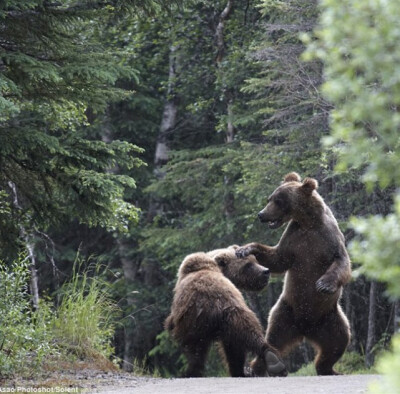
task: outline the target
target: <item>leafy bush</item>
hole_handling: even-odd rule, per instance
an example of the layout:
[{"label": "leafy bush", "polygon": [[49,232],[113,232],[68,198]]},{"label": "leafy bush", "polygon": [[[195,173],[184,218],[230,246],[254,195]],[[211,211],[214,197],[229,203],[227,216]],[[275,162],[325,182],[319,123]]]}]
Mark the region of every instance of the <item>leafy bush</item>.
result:
[{"label": "leafy bush", "polygon": [[381,374],[383,374],[382,378],[378,381],[371,384],[370,388],[370,392],[377,394],[384,394],[393,392],[400,387],[400,373],[399,375],[400,367],[400,334],[398,334],[392,338],[392,351],[389,353],[385,353],[382,358],[378,360],[377,365],[377,371]]},{"label": "leafy bush", "polygon": [[353,258],[357,261],[363,261],[360,272],[377,280],[387,283],[387,292],[394,299],[400,298],[400,256],[399,252],[400,238],[400,192],[395,197],[394,212],[384,217],[377,215],[366,218],[352,218],[351,223],[352,227],[356,230],[358,237],[351,243],[350,248]]},{"label": "leafy bush", "polygon": [[56,353],[55,349],[51,342],[51,312],[49,304],[42,302],[38,311],[32,311],[28,286],[30,274],[27,259],[20,258],[9,265],[0,260],[0,376],[7,376],[17,373],[23,374],[28,373],[40,366],[45,357],[50,353]]},{"label": "leafy bush", "polygon": [[[361,271],[367,276],[386,283],[388,292],[394,301],[400,298],[400,261],[399,257],[400,201],[400,141],[399,137],[400,119],[398,108],[400,100],[400,73],[397,67],[400,57],[400,48],[398,44],[400,33],[400,7],[394,2],[350,0],[346,2],[323,0],[319,28],[316,32],[317,40],[309,41],[309,51],[306,57],[312,54],[323,61],[326,81],[323,86],[323,91],[334,106],[331,116],[331,135],[324,140],[327,145],[336,147],[340,153],[338,169],[343,171],[353,168],[361,169],[363,174],[362,179],[369,191],[379,188],[393,193],[394,208],[391,214],[384,216],[378,215],[366,218],[353,218],[351,224],[356,232],[356,238],[350,246],[352,259],[363,264]],[[398,335],[393,341],[393,352],[383,357],[379,364],[379,371],[386,374],[377,392],[400,392],[400,381],[398,374],[400,363],[400,343]]]},{"label": "leafy bush", "polygon": [[40,370],[44,361],[49,362],[60,360],[71,361],[75,356],[88,361],[98,368],[109,368],[113,365],[108,361],[114,351],[111,345],[111,340],[114,333],[114,318],[118,311],[117,307],[111,301],[107,293],[108,288],[101,279],[100,266],[96,266],[92,272],[95,277],[89,277],[89,270],[80,275],[75,273],[71,281],[65,284],[61,290],[61,302],[55,311],[51,302],[41,300],[38,310],[32,310],[28,288],[30,276],[29,264],[27,259],[21,258],[8,265],[0,260],[0,376],[5,377],[15,375],[29,375]]}]

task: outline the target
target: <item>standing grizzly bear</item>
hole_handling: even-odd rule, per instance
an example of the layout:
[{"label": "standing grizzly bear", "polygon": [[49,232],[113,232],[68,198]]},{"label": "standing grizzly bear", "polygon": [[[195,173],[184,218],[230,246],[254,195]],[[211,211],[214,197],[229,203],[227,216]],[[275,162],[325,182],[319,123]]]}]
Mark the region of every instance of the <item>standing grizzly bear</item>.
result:
[{"label": "standing grizzly bear", "polygon": [[221,341],[231,376],[240,377],[244,376],[244,367],[246,352],[252,352],[262,359],[266,369],[270,375],[286,375],[286,368],[273,349],[265,341],[262,328],[256,316],[247,306],[240,291],[235,287],[234,283],[244,289],[260,290],[267,285],[269,277],[269,270],[259,265],[253,255],[243,259],[237,258],[235,254],[236,246],[205,253],[195,253],[186,257],[179,268],[177,283],[174,290],[174,297],[170,314],[165,321],[165,326],[172,334],[181,346],[188,361],[188,367],[185,377],[199,377],[203,374],[206,357],[212,341]]},{"label": "standing grizzly bear", "polygon": [[[248,244],[236,250],[237,257],[255,256],[260,264],[270,269],[271,273],[286,273],[282,294],[270,312],[266,340],[283,355],[305,338],[317,349],[315,364],[317,373],[321,375],[336,375],[333,366],[343,354],[349,342],[350,336],[349,323],[339,304],[342,288],[351,278],[350,260],[345,247],[345,240],[331,211],[317,192],[318,183],[315,179],[307,178],[302,182],[298,173],[290,173],[285,177],[283,182],[269,197],[267,206],[258,215],[259,219],[273,229],[289,222],[278,244],[272,247],[256,243]],[[263,375],[265,368],[264,360],[257,358],[253,364],[253,372],[257,375]]]}]

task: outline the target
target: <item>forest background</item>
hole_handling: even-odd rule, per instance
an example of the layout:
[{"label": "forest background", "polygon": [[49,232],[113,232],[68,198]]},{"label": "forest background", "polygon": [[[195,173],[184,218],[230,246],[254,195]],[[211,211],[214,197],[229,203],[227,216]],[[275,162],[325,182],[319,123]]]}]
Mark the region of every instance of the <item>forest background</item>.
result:
[{"label": "forest background", "polygon": [[[303,0],[145,1],[5,1],[0,6],[0,255],[0,360],[1,374],[5,376],[50,362],[48,356],[98,360],[112,359],[126,370],[142,368],[167,376],[180,375],[185,361],[162,327],[169,310],[177,269],[185,254],[254,241],[274,245],[283,230],[266,230],[255,217],[286,172],[295,171],[319,180],[321,194],[332,209],[346,237],[353,260],[354,279],[344,290],[342,304],[351,324],[352,337],[345,371],[373,366],[376,353],[386,352],[392,337],[399,330],[400,262],[400,194],[399,114],[400,90],[399,7],[382,0],[348,0],[344,2]],[[281,292],[282,278],[276,277],[261,294],[246,293],[246,299],[265,327],[269,310]],[[287,360],[292,371],[313,360],[313,350],[305,344]],[[385,372],[400,362],[400,343],[393,341],[394,353],[388,353],[379,367]],[[208,366],[209,374],[225,373],[214,354]]]}]

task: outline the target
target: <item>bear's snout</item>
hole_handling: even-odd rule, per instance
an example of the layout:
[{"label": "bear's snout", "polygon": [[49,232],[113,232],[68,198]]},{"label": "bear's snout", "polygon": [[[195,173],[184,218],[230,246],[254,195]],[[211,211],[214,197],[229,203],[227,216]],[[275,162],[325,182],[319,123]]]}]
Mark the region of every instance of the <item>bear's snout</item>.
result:
[{"label": "bear's snout", "polygon": [[265,269],[264,271],[263,269],[262,275],[265,277],[269,278],[270,274],[270,273],[269,269]]},{"label": "bear's snout", "polygon": [[265,212],[264,211],[260,211],[258,214],[258,218],[262,223],[263,221],[263,223],[268,221],[265,216]]},{"label": "bear's snout", "polygon": [[283,223],[287,221],[288,217],[283,215],[285,214],[281,211],[282,210],[276,208],[273,204],[269,203],[265,208],[258,213],[258,217],[261,222],[263,223],[267,223],[269,228],[274,229],[279,228]]}]

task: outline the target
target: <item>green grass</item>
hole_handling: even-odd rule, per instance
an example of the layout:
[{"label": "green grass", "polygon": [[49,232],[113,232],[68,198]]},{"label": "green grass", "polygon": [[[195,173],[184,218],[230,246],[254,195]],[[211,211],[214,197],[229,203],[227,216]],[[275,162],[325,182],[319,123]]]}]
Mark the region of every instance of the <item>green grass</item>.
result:
[{"label": "green grass", "polygon": [[157,369],[152,370],[148,367],[146,358],[142,360],[134,359],[133,361],[132,368],[132,372],[134,376],[145,377],[149,377],[158,378],[162,377],[162,376],[161,372]]},{"label": "green grass", "polygon": [[119,311],[108,294],[108,286],[101,278],[100,265],[94,265],[92,269],[79,274],[75,272],[72,279],[60,289],[60,303],[56,309],[51,300],[41,300],[38,310],[32,310],[30,295],[28,290],[30,277],[29,262],[26,258],[22,257],[11,263],[0,262],[0,378],[8,378],[13,376],[26,377],[47,371],[72,368],[75,362],[84,360],[89,367],[108,370],[117,368],[110,360],[113,353],[111,342],[114,332],[115,318]]},{"label": "green grass", "polygon": [[[334,369],[338,372],[342,374],[372,374],[376,373],[375,367],[370,368],[366,368],[364,362],[364,356],[356,352],[346,352],[339,361],[335,364]],[[292,376],[315,376],[316,374],[314,363],[310,363],[305,365],[295,372],[290,374]]]},{"label": "green grass", "polygon": [[83,359],[109,359],[113,353],[113,349],[110,344],[115,330],[114,323],[119,310],[108,294],[108,285],[101,279],[100,266],[96,265],[92,272],[86,271],[81,274],[74,273],[71,281],[64,285],[61,291],[61,301],[58,307],[53,323],[54,334],[59,344],[66,350],[74,354]]},{"label": "green grass", "polygon": [[49,353],[55,352],[51,339],[51,326],[50,321],[51,313],[49,305],[42,302],[38,311],[32,310],[28,291],[29,275],[29,263],[26,258],[22,257],[10,264],[0,261],[0,377],[12,376],[16,373],[29,374],[40,366]]}]

